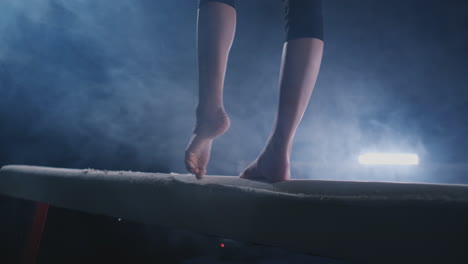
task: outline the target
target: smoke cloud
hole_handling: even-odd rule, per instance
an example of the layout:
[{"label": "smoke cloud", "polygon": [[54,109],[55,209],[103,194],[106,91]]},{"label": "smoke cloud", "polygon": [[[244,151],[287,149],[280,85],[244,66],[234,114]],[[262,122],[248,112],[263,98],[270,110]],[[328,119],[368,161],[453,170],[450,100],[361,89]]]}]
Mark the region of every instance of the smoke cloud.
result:
[{"label": "smoke cloud", "polygon": [[[195,34],[197,1],[104,0],[100,1],[80,0],[2,0],[0,4],[0,164],[26,164],[82,168],[117,169],[185,173],[183,154],[194,124],[197,99],[197,85]],[[415,0],[386,2],[366,0],[359,1],[327,0],[324,4],[326,44],[321,72],[309,106],[296,136],[292,157],[293,177],[307,179],[385,180],[441,182],[467,182],[463,175],[467,160],[464,150],[468,147],[466,122],[467,102],[468,38],[466,34],[468,5],[453,0],[444,2]],[[239,0],[237,34],[231,53],[225,87],[225,106],[232,119],[232,129],[215,142],[208,174],[236,175],[257,156],[263,147],[272,127],[278,98],[278,74],[283,42],[282,1],[259,0],[247,1]],[[417,153],[421,159],[421,168],[387,168],[383,170],[358,167],[357,155],[368,151]]]}]

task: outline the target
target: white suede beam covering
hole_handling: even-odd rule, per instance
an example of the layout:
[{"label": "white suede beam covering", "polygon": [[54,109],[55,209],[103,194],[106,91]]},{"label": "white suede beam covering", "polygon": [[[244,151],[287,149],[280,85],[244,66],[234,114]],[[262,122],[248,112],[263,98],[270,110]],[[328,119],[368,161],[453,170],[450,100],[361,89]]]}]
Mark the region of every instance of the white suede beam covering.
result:
[{"label": "white suede beam covering", "polygon": [[163,226],[190,230],[195,232],[300,251],[317,255],[352,261],[356,263],[421,263],[427,261],[467,260],[468,230],[468,185],[458,185],[296,180],[272,184],[252,181],[230,176],[207,176],[201,181],[190,175],[133,172],[127,171],[104,171],[88,169],[69,169],[15,165],[7,165],[0,170],[0,194],[30,200],[48,203],[54,206]]}]

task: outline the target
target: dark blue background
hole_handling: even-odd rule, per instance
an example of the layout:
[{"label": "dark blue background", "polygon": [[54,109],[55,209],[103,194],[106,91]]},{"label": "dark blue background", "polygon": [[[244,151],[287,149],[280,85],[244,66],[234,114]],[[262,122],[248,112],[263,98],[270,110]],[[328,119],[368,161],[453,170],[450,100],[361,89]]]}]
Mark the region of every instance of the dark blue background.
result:
[{"label": "dark blue background", "polygon": [[[0,3],[0,164],[27,164],[83,168],[120,169],[184,173],[183,153],[194,123],[194,110],[197,103],[195,30],[197,1],[106,0],[102,1],[21,1],[7,0]],[[309,107],[297,134],[292,156],[293,178],[373,179],[368,176],[327,174],[327,168],[356,163],[357,154],[368,151],[418,153],[422,165],[460,170],[464,170],[468,158],[464,151],[468,147],[466,114],[468,109],[467,99],[468,33],[468,3],[459,0],[361,1],[327,0],[324,4],[326,47],[320,76]],[[233,121],[232,129],[215,143],[209,174],[235,175],[256,156],[261,149],[271,129],[277,102],[277,84],[283,36],[281,1],[239,1],[237,34],[230,58],[225,89],[226,108]],[[447,182],[467,182],[461,175],[450,177],[429,174],[425,177],[406,178],[382,177],[375,180],[397,180]],[[318,175],[315,169],[324,167]]]}]

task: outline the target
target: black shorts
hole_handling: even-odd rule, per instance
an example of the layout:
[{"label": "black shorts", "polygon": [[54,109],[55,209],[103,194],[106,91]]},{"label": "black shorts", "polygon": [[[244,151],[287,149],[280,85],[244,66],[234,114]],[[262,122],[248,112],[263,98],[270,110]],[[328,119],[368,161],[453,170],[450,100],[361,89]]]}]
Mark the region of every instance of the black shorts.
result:
[{"label": "black shorts", "polygon": [[[324,39],[323,34],[323,24],[322,5],[321,0],[283,0],[284,10],[284,26],[285,24],[286,41],[301,38],[316,38],[322,40]],[[236,0],[199,0],[199,7],[203,4],[209,2],[221,2],[229,5],[235,8],[235,4]]]}]

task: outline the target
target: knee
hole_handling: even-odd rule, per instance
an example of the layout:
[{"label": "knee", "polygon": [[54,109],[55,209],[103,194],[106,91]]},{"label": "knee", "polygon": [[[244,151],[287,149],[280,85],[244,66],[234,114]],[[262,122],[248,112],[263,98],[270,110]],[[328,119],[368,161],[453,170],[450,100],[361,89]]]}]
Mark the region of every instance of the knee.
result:
[{"label": "knee", "polygon": [[323,19],[322,10],[322,4],[321,0],[284,0],[285,20],[285,25],[286,41],[299,38],[316,38],[323,41],[324,39]]}]

